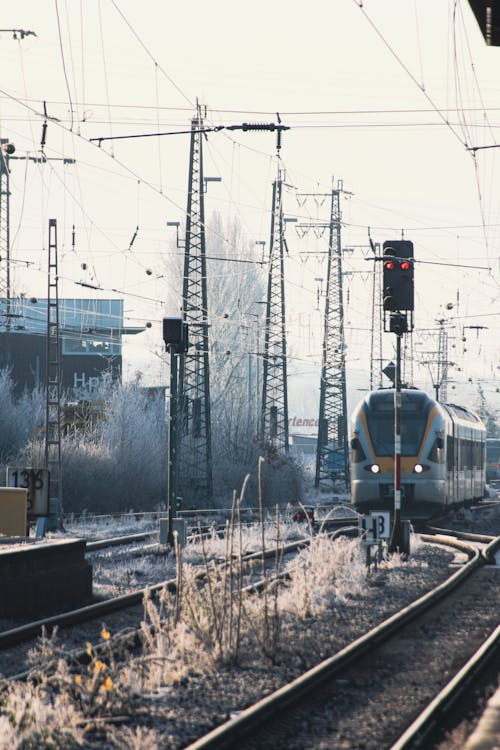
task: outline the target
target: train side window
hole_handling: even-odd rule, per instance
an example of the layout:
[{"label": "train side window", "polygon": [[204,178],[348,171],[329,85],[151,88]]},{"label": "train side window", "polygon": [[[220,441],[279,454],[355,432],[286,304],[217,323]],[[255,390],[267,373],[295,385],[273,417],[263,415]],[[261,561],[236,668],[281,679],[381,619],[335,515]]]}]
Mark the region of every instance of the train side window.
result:
[{"label": "train side window", "polygon": [[350,446],[351,444],[351,458],[353,463],[358,463],[365,460],[366,456],[362,446],[358,438],[354,437],[351,441]]},{"label": "train side window", "polygon": [[454,467],[454,443],[453,436],[447,435],[447,468],[450,472]]}]

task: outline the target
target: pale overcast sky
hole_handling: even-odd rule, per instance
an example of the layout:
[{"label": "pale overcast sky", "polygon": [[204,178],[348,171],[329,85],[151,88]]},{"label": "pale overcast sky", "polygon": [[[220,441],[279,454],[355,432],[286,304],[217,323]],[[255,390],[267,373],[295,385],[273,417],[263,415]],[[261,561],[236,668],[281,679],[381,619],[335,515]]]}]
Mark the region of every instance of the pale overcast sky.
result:
[{"label": "pale overcast sky", "polygon": [[[117,296],[111,289],[123,290],[129,324],[152,322],[154,327],[127,347],[133,369],[138,361],[154,383],[165,376],[158,367],[161,340],[160,321],[176,287],[173,238],[165,222],[185,219],[189,136],[106,142],[100,150],[89,138],[190,128],[196,98],[207,107],[207,124],[275,121],[277,111],[290,130],[283,134],[282,161],[289,185],[283,201],[287,217],[328,219],[329,204],[297,203],[296,192],[329,192],[334,176],[353,194],[343,199],[343,246],[356,248],[344,256],[346,315],[349,370],[368,371],[371,315],[371,262],[364,260],[369,230],[375,243],[404,236],[415,244],[416,282],[415,380],[428,389],[429,373],[423,362],[436,344],[436,318],[449,318],[451,377],[460,384],[481,378],[492,400],[500,383],[499,322],[500,155],[496,149],[477,151],[475,161],[468,148],[496,144],[500,131],[500,49],[486,47],[466,0],[339,0],[302,2],[173,2],[118,0],[19,0],[3,7],[1,26],[0,136],[16,143],[16,156],[39,153],[45,101],[48,119],[45,152],[49,158],[76,158],[77,164],[11,162],[11,231],[15,292],[46,296],[46,255],[48,218],[58,218],[62,297],[87,296],[78,281],[102,287],[101,297]],[[210,134],[205,144],[205,174],[223,178],[207,195],[206,216],[217,210],[225,223],[238,218],[247,241],[268,240],[272,182],[276,174],[274,135],[236,132]],[[318,280],[327,268],[303,253],[325,248],[326,239],[301,238],[288,226],[287,292],[291,351],[298,367],[320,360],[322,302],[316,311]],[[391,359],[394,337],[386,333],[383,352]],[[22,29],[37,34],[14,38],[9,29]],[[463,389],[464,397],[475,398],[476,385]],[[235,266],[235,273],[253,273],[253,267]],[[131,251],[127,249],[138,225],[139,229]]]}]

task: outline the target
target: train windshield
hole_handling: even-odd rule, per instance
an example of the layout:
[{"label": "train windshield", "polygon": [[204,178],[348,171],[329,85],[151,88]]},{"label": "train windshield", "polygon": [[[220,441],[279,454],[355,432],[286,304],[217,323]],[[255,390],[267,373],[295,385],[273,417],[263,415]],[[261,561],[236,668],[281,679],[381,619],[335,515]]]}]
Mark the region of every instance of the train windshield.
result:
[{"label": "train windshield", "polygon": [[[403,394],[401,414],[401,456],[416,456],[419,451],[427,422],[427,418],[431,403],[425,393],[417,392],[409,394]],[[378,399],[371,398],[366,410],[367,424],[376,456],[394,456],[394,409],[392,392],[378,394]]]}]

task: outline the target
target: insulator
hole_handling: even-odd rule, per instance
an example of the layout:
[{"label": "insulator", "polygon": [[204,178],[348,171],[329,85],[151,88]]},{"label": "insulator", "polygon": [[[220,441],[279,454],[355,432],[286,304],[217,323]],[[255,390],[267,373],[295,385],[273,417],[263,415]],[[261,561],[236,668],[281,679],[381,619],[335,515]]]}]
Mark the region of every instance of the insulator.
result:
[{"label": "insulator", "polygon": [[242,128],[243,131],[273,131],[277,128],[275,123],[243,123]]}]

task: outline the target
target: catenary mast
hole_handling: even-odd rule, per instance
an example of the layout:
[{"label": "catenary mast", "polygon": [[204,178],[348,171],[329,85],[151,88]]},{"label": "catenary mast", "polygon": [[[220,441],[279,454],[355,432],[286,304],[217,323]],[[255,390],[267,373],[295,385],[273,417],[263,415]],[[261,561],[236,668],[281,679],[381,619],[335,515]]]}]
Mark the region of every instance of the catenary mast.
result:
[{"label": "catenary mast", "polygon": [[341,222],[340,196],[343,191],[343,183],[339,179],[336,189],[331,190],[331,202],[326,293],[325,298],[324,331],[320,392],[320,397],[316,459],[315,486],[319,487],[321,480],[330,480],[342,476],[346,484],[348,479],[347,420],[346,374],[345,357],[344,318],[342,271]]},{"label": "catenary mast", "polygon": [[178,488],[181,495],[190,501],[209,501],[213,495],[211,433],[207,280],[205,231],[203,159],[203,117],[200,108],[191,123],[189,177],[187,202],[183,286],[183,319],[189,328],[189,349],[181,355],[179,371]]},{"label": "catenary mast", "polygon": [[281,140],[281,130],[278,130],[277,150],[278,162],[277,178],[273,183],[268,275],[263,365],[263,383],[261,413],[261,441],[264,446],[279,453],[289,451],[289,441],[286,329],[285,324],[284,248],[284,227],[282,199],[284,180],[279,155]]}]

